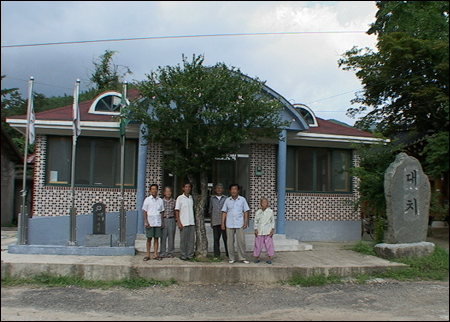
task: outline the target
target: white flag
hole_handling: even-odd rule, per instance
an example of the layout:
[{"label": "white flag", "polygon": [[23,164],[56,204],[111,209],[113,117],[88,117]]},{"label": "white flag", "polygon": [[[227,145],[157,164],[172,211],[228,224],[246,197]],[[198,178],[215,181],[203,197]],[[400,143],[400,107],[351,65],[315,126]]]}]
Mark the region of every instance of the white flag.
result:
[{"label": "white flag", "polygon": [[28,125],[27,123],[28,131],[28,136],[29,144],[33,144],[35,140],[35,120],[34,105],[33,88],[33,84],[34,78],[30,76],[28,91],[29,89],[28,96]]},{"label": "white flag", "polygon": [[80,114],[79,105],[78,107],[79,93],[79,86],[80,82],[81,81],[77,80],[74,90],[73,112],[73,134],[76,139],[81,133]]}]

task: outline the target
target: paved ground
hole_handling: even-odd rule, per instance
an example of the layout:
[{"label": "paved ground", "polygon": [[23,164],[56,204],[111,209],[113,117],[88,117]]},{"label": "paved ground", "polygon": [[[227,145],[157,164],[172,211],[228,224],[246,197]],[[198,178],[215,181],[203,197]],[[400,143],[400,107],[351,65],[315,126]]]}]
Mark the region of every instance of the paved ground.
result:
[{"label": "paved ground", "polygon": [[231,285],[175,285],[167,287],[156,287],[133,290],[118,288],[104,290],[100,289],[84,289],[76,287],[57,287],[47,288],[13,287],[1,288],[1,321],[8,321],[232,321],[276,321],[449,321],[449,282],[416,282],[374,281],[368,284],[333,284],[317,287],[304,287],[280,285],[235,284]]},{"label": "paved ground", "polygon": [[[314,287],[302,287],[276,283],[229,283],[192,284],[182,283],[166,287],[155,287],[131,290],[121,288],[103,289],[84,289],[76,287],[1,287],[1,321],[117,321],[121,320],[134,321],[225,321],[229,320],[330,321],[361,321],[365,320],[380,321],[449,321],[449,281],[400,282],[389,280],[375,279],[361,285],[348,278],[345,283]],[[259,265],[269,270],[290,265],[316,266],[320,263],[331,267],[354,261],[359,265],[368,261],[376,261],[389,262],[372,256],[363,256],[344,248],[352,243],[334,243],[313,242],[314,250],[294,253],[281,252],[276,256],[272,265],[265,264]],[[43,255],[28,255],[12,254],[2,251],[2,261],[12,256],[17,261],[23,261],[24,255],[27,269],[46,261],[59,261],[63,258],[71,260],[98,262],[107,264],[109,256],[92,256],[88,259],[83,256]],[[142,262],[143,254],[139,253],[126,260],[121,256],[114,258],[116,262],[132,261],[135,268],[176,267],[199,269],[198,263],[190,262],[186,263],[176,259]],[[426,240],[448,250],[448,229],[433,229],[433,236]],[[5,249],[8,242],[16,243],[14,231],[8,232],[2,230],[2,250]],[[231,266],[255,272],[258,264],[252,264]],[[230,266],[225,260],[220,263],[212,263],[215,270]]]}]

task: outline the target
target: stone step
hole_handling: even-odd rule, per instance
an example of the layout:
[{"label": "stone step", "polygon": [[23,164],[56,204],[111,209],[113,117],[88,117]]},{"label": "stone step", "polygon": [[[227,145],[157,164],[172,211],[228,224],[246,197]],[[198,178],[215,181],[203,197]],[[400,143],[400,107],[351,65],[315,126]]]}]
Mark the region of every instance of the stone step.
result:
[{"label": "stone step", "polygon": [[[275,251],[302,251],[313,250],[313,245],[301,242],[295,239],[286,238],[285,234],[274,234],[274,245]],[[141,252],[146,252],[146,238],[144,234],[137,234],[135,242],[135,247],[136,251]],[[246,252],[250,252],[253,251],[254,245],[254,233],[245,233],[246,248]],[[206,229],[207,234],[208,246],[208,252],[213,252],[213,234],[211,229]],[[175,235],[175,252],[179,252],[180,236],[178,231]],[[222,239],[221,241],[221,249],[224,253],[224,247]],[[152,252],[153,246],[151,250]]]}]

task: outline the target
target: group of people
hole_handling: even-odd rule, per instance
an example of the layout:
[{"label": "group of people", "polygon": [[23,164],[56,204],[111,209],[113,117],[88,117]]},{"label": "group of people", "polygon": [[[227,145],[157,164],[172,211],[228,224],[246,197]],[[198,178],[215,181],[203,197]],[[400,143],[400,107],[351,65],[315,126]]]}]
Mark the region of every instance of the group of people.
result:
[{"label": "group of people", "polygon": [[[143,260],[147,261],[151,259],[150,254],[151,244],[153,238],[153,259],[174,258],[174,246],[176,227],[180,232],[180,260],[187,260],[194,257],[195,241],[195,231],[194,200],[191,194],[192,183],[184,183],[183,188],[183,193],[175,199],[172,198],[172,187],[165,187],[163,191],[163,198],[158,197],[158,185],[153,183],[150,187],[150,196],[145,199],[142,207],[145,232],[147,238],[146,245],[146,255]],[[230,264],[237,262],[249,263],[245,256],[245,235],[244,231],[247,227],[250,209],[245,198],[239,195],[239,185],[234,183],[229,186],[230,197],[223,194],[224,190],[223,185],[219,183],[214,188],[215,194],[211,196],[208,211],[211,221],[211,227],[213,231],[214,247],[213,246],[214,257],[220,258],[220,241],[221,237],[225,246],[225,252]],[[264,198],[261,201],[261,208],[255,213],[254,224],[254,231],[255,237],[253,253],[255,263],[259,263],[262,250],[266,248],[267,258],[266,263],[270,264],[274,253],[273,237],[275,225],[274,213],[268,206],[268,200]],[[160,237],[161,241],[160,251],[158,252]]]}]

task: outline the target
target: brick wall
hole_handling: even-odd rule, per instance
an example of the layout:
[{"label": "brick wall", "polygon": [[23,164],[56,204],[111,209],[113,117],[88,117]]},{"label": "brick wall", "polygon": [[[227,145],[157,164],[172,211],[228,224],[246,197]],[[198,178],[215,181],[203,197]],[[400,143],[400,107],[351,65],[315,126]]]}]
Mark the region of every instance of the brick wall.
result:
[{"label": "brick wall", "polygon": [[[46,136],[38,135],[35,144],[35,154],[36,152],[34,175],[34,192],[32,212],[33,216],[52,216],[69,215],[71,204],[72,189],[69,187],[45,186],[45,166],[47,142]],[[106,212],[118,212],[121,206],[120,202],[121,198],[120,188],[101,188],[75,187],[75,206],[77,210],[77,214],[85,214],[92,213],[92,206],[97,202],[103,203],[107,206]],[[156,183],[161,185],[162,179],[162,169],[160,165],[162,160],[162,149],[160,145],[156,144],[149,144],[147,151],[146,183],[148,188],[150,183]],[[126,210],[136,210],[136,201],[137,189],[124,189],[124,206]]]},{"label": "brick wall", "polygon": [[[353,194],[324,193],[286,193],[285,218],[288,221],[350,221],[359,219],[359,211],[354,212],[354,203],[358,199],[357,184],[357,179],[353,178]],[[276,180],[277,146],[268,144],[252,144],[250,148],[250,196],[249,205],[251,209],[250,219],[254,219],[254,214],[259,207],[260,199],[264,197],[268,198],[270,207],[276,212],[277,193]],[[255,176],[255,167],[261,165],[264,173],[259,177]],[[359,158],[355,155],[353,161],[355,165],[358,163]]]},{"label": "brick wall", "polygon": [[[357,201],[358,195],[356,190],[357,180],[353,178],[353,194],[317,193],[286,193],[286,213],[285,217],[287,221],[343,221],[359,219],[359,212],[353,212],[353,202]],[[276,172],[277,146],[269,144],[251,144],[249,168],[250,178],[250,197],[248,201],[250,208],[250,219],[253,219],[256,211],[260,206],[260,201],[263,197],[268,199],[269,206],[277,213]],[[36,158],[34,174],[34,199],[32,212],[33,216],[51,216],[68,215],[71,204],[71,187],[45,186],[45,171],[46,149],[47,145],[46,136],[38,135],[36,139]],[[107,207],[107,212],[117,212],[120,208],[120,188],[96,188],[75,188],[76,197],[75,204],[78,214],[92,213],[92,205],[98,202],[104,203]],[[147,150],[146,183],[146,191],[144,195],[148,196],[150,184],[155,183],[161,187],[163,179],[163,170],[161,166],[163,158],[162,144],[150,143]],[[126,210],[136,210],[137,189],[124,189],[124,202]],[[262,176],[255,176],[255,169],[258,165],[262,166]],[[353,161],[356,165],[359,159],[356,154]]]}]

